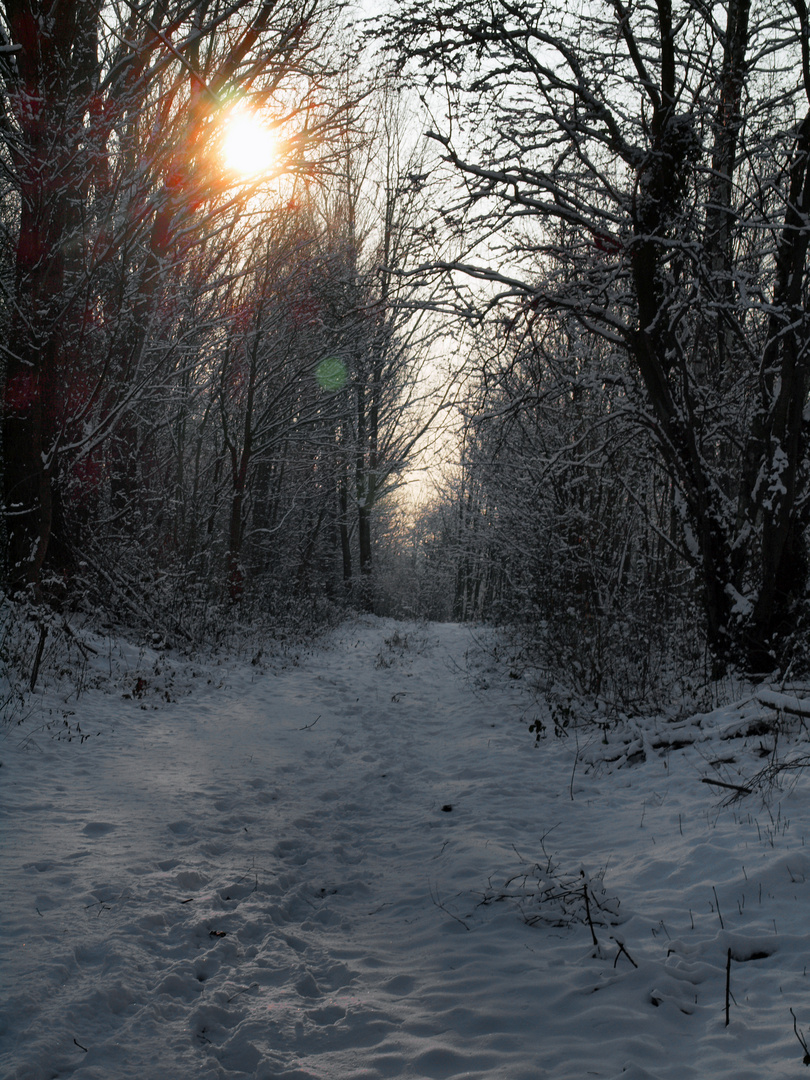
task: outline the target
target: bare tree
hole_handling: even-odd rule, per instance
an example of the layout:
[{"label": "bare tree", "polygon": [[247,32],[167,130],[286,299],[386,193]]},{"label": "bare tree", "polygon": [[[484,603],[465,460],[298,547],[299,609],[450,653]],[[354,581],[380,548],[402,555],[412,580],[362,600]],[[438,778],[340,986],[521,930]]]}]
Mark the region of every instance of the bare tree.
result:
[{"label": "bare tree", "polygon": [[319,233],[312,230],[313,220],[299,210],[296,214],[279,215],[274,230],[265,229],[260,237],[261,247],[254,253],[252,274],[240,278],[230,300],[231,316],[217,351],[216,402],[230,475],[230,505],[228,531],[228,576],[231,599],[241,596],[244,585],[241,558],[245,526],[245,505],[251,474],[256,467],[285,457],[311,428],[323,429],[325,404],[316,379],[316,369],[325,348],[316,305],[312,304],[311,277],[323,273]]},{"label": "bare tree", "polygon": [[336,433],[338,452],[337,490],[343,573],[348,593],[355,591],[364,607],[373,607],[374,515],[380,503],[399,484],[407,463],[446,405],[447,385],[431,375],[430,364],[440,328],[417,299],[421,288],[408,274],[423,250],[420,234],[427,213],[424,195],[411,178],[422,169],[421,151],[407,131],[407,111],[388,85],[371,94],[363,121],[364,140],[344,144],[340,171],[323,207],[330,272],[322,277],[322,297],[331,350],[344,371],[343,402]]},{"label": "bare tree", "polygon": [[604,343],[602,373],[607,385],[622,387],[623,405],[652,443],[669,478],[680,523],[680,551],[699,578],[709,643],[719,663],[738,660],[757,672],[785,662],[785,648],[800,622],[806,592],[808,493],[806,404],[808,391],[808,242],[810,238],[810,33],[804,0],[767,6],[732,0],[721,7],[667,0],[633,4],[612,0],[582,8],[569,0],[473,3],[401,4],[384,25],[389,44],[405,69],[421,73],[436,110],[447,113],[431,133],[459,187],[441,216],[441,228],[464,238],[469,256],[438,256],[431,266],[454,275],[456,307],[480,308],[480,298],[464,294],[458,274],[489,284],[488,303],[519,299],[532,319],[563,318]]},{"label": "bare tree", "polygon": [[456,565],[456,613],[458,618],[489,617],[518,628],[535,665],[549,673],[549,685],[565,682],[567,691],[600,699],[626,711],[657,700],[677,670],[679,678],[700,671],[704,657],[690,569],[679,555],[672,482],[658,461],[652,441],[639,428],[621,386],[604,384],[605,349],[568,322],[556,327],[548,319],[525,320],[520,313],[481,332],[463,405],[465,422],[458,482],[446,497],[455,511],[456,528],[446,530],[445,545]]},{"label": "bare tree", "polygon": [[329,132],[343,127],[344,103],[327,104],[326,88],[336,50],[326,42],[335,25],[336,7],[318,0],[202,0],[195,2],[9,0],[0,7],[0,160],[5,184],[2,223],[14,252],[14,272],[4,279],[7,336],[3,344],[3,472],[8,581],[12,591],[29,587],[40,596],[45,579],[71,570],[66,500],[69,489],[91,479],[85,466],[103,443],[114,509],[121,514],[137,495],[137,468],[147,399],[162,401],[167,386],[197,361],[179,314],[194,307],[183,299],[191,285],[205,292],[222,256],[222,239],[250,204],[251,184],[234,184],[214,155],[220,118],[234,94],[247,95],[273,115],[280,132],[277,172],[304,175],[315,172],[328,152]]}]

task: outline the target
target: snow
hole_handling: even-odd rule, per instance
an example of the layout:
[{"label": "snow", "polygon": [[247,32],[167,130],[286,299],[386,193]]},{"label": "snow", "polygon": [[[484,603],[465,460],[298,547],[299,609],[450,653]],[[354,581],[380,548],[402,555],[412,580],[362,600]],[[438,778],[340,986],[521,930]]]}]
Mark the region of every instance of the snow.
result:
[{"label": "snow", "polygon": [[[193,664],[159,653],[97,653],[80,698],[44,678],[26,722],[6,727],[0,746],[0,971],[0,1075],[9,1080],[159,1080],[189,1077],[272,1080],[380,1080],[390,1077],[485,1080],[756,1080],[804,1075],[802,1037],[810,1037],[808,797],[802,769],[746,798],[702,780],[742,784],[772,759],[774,726],[802,723],[752,695],[708,713],[674,720],[657,717],[534,740],[527,728],[539,710],[526,685],[486,648],[493,635],[455,625],[409,624],[368,617],[346,623],[318,645],[269,657]],[[724,1015],[730,949],[729,1025]]]}]

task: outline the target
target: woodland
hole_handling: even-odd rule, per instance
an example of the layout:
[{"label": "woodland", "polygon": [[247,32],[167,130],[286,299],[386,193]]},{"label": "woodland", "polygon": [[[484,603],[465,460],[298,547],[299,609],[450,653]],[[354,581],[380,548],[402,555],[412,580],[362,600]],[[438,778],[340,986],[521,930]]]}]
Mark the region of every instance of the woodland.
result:
[{"label": "woodland", "polygon": [[[601,698],[626,711],[732,670],[785,678],[807,670],[810,376],[810,22],[804,0],[468,0],[399,0],[375,12],[324,0],[6,0],[0,6],[0,289],[3,662],[34,682],[43,645],[81,621],[128,627],[183,648],[216,641],[240,626],[268,634],[311,633],[351,612],[444,621],[489,621],[516,629],[527,655],[582,699]],[[242,123],[242,153],[266,138],[267,155],[242,161],[227,141]]]}]

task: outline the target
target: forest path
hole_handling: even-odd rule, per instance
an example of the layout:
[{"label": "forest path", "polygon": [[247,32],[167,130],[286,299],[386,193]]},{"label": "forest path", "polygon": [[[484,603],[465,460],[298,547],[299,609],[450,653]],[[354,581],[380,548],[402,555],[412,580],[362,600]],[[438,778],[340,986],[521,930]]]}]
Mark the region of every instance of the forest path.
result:
[{"label": "forest path", "polygon": [[[683,759],[677,780],[664,757],[614,775],[574,768],[574,739],[546,739],[537,749],[523,722],[532,700],[459,626],[405,624],[372,618],[353,621],[285,665],[212,667],[179,703],[159,702],[160,678],[144,679],[134,700],[89,693],[75,706],[86,742],[56,743],[46,738],[8,756],[2,772],[3,853],[1,949],[12,984],[0,1009],[0,1074],[13,1080],[108,1079],[412,1080],[582,1080],[584,1076],[695,1079],[713,1055],[741,1080],[762,1069],[792,1032],[761,1033],[750,1072],[733,1065],[721,1022],[725,949],[708,879],[744,886],[735,844],[740,822],[712,825],[695,813],[696,766]],[[582,901],[580,869],[588,875],[600,947],[594,951]],[[794,852],[790,872],[810,876],[810,858]],[[762,948],[764,911],[745,940]],[[771,846],[772,874],[785,871]]]}]

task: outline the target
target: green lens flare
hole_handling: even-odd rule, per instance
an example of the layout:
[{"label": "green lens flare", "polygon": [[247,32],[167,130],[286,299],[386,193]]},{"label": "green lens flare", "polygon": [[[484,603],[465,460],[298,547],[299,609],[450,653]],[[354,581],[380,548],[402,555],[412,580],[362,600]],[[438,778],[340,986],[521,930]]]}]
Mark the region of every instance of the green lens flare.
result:
[{"label": "green lens flare", "polygon": [[336,391],[342,388],[346,382],[347,378],[346,366],[338,357],[329,357],[320,362],[316,370],[316,379],[321,388],[328,391]]}]

